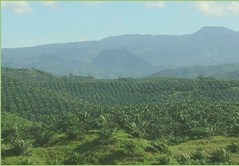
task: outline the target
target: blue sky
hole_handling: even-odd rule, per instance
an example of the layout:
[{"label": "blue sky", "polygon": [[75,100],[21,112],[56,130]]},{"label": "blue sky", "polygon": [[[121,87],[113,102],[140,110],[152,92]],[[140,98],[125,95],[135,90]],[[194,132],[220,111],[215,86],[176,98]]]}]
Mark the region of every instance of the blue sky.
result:
[{"label": "blue sky", "polygon": [[105,1],[43,1],[1,1],[1,48],[23,47],[54,43],[77,42],[102,39],[106,37],[127,34],[149,34],[153,35],[160,34],[169,34],[176,35],[193,33],[205,26],[222,26],[239,32],[239,2],[227,1],[228,2],[216,1],[212,2],[208,1],[195,2],[179,1]]}]

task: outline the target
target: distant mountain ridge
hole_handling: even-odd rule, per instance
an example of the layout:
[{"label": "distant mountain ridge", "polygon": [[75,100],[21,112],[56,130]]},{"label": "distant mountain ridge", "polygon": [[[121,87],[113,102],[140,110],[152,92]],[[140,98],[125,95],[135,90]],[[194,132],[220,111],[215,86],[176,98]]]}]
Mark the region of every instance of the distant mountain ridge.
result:
[{"label": "distant mountain ridge", "polygon": [[171,69],[159,71],[148,76],[149,77],[168,77],[187,78],[195,78],[199,76],[199,75],[208,76],[214,76],[217,78],[224,77],[219,75],[224,75],[225,79],[227,76],[228,75],[232,75],[228,73],[230,73],[239,72],[239,63],[235,63],[233,64],[224,64],[208,66],[198,66],[200,65],[194,66],[184,67],[175,69]]},{"label": "distant mountain ridge", "polygon": [[229,80],[239,80],[239,69],[238,71],[229,72],[222,74],[212,76],[218,79]]},{"label": "distant mountain ridge", "polygon": [[[149,69],[153,68],[152,73],[166,69],[172,69],[189,66],[198,65],[216,65],[224,63],[239,63],[239,32],[222,27],[204,27],[195,33],[184,35],[125,35],[109,37],[98,41],[92,41],[69,43],[51,44],[32,47],[5,49],[1,49],[2,66],[11,67],[21,67],[30,68],[34,67],[46,71],[52,72],[59,76],[71,74],[82,76],[92,76],[102,78],[114,78],[121,77],[122,73],[116,71],[118,70],[105,70],[104,68],[97,66],[93,63],[100,53],[105,50],[114,49],[125,49],[144,61],[152,65]],[[141,71],[134,75],[134,72],[124,71],[123,76],[132,77],[145,76],[151,74],[146,72]],[[43,57],[40,55],[48,55]],[[107,66],[108,64],[102,65]]]}]

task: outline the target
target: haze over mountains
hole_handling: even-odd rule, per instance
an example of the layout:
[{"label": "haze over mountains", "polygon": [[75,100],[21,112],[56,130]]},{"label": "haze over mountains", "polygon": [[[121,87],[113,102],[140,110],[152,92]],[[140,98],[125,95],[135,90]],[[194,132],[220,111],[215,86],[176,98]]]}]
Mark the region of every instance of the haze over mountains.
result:
[{"label": "haze over mountains", "polygon": [[212,76],[216,78],[225,79],[239,79],[239,63],[236,63],[232,64],[223,64],[207,66],[198,66],[200,65],[185,67],[174,69],[168,69],[159,71],[148,76],[149,77],[169,77],[188,78],[195,78],[199,76],[200,75],[208,77],[208,76]]},{"label": "haze over mountains", "polygon": [[[218,75],[238,71],[239,61],[239,32],[222,27],[205,27],[193,34],[181,35],[126,35],[109,37],[98,41],[91,41],[70,43],[50,44],[32,47],[18,48],[3,48],[1,54],[2,66],[22,68],[35,68],[51,72],[59,76],[67,75],[71,74],[81,76],[92,76],[100,78],[135,77],[143,77],[148,76],[161,71],[159,70],[172,69],[194,66],[204,66],[224,64],[223,71],[219,65],[219,70],[211,73],[209,69],[206,75]],[[189,76],[183,75],[183,77],[196,77],[200,72]],[[225,64],[234,63],[234,67]],[[154,74],[156,77],[161,75]]]}]

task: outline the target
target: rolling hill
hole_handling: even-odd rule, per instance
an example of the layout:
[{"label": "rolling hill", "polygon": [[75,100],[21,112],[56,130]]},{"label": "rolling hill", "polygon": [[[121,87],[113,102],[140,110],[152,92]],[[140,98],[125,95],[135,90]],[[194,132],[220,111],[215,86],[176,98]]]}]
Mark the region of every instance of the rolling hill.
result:
[{"label": "rolling hill", "polygon": [[2,67],[1,90],[1,108],[2,112],[1,121],[1,164],[6,165],[83,165],[121,164],[128,165],[132,164],[153,165],[163,164],[172,165],[178,164],[183,165],[191,164],[196,165],[213,165],[224,164],[239,165],[239,159],[239,123],[239,81],[218,80],[214,78],[201,76],[196,79],[170,78],[163,77],[151,78],[140,78],[98,79],[91,77],[68,76],[57,77],[50,73],[34,69],[18,69]]}]

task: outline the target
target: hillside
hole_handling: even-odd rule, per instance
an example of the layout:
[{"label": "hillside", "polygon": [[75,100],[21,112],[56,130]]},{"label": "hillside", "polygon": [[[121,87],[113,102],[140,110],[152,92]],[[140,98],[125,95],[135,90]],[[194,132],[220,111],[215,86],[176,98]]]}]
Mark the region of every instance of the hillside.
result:
[{"label": "hillside", "polygon": [[141,77],[155,70],[153,66],[142,58],[138,57],[127,50],[125,49],[109,49],[107,50],[103,50],[92,62],[92,64],[107,71],[109,71],[117,73],[116,76],[124,77],[128,77],[132,76],[137,77]]},{"label": "hillside", "polygon": [[[31,93],[38,91],[42,91],[48,93],[61,94],[59,95],[69,97],[68,101],[82,100],[89,103],[99,105],[124,105],[146,103],[161,103],[177,101],[213,101],[211,102],[220,101],[239,101],[239,83],[236,81],[220,81],[210,77],[199,77],[196,79],[168,78],[150,78],[134,79],[130,78],[108,79],[98,79],[70,76],[72,77],[51,77],[47,79],[43,79],[50,74],[43,75],[42,80],[39,76],[38,80],[30,79],[35,75],[34,72],[38,73],[38,70],[11,69],[2,67],[2,87],[5,87],[2,91],[3,96],[2,101],[7,97],[6,93],[13,96],[24,95],[22,94],[17,94],[23,91]],[[42,100],[50,101],[44,96]],[[14,77],[10,77],[11,73],[13,73]],[[17,84],[21,85],[23,86],[14,86]],[[14,73],[18,73],[17,77]],[[29,78],[25,77],[29,74]],[[12,85],[8,83],[12,81]],[[19,72],[23,70],[24,72]]]},{"label": "hillside", "polygon": [[[97,41],[92,41],[72,43],[51,44],[32,47],[20,48],[13,48],[11,49],[5,48],[1,50],[2,62],[2,66],[9,67],[14,67],[35,68],[52,72],[59,76],[67,75],[71,74],[79,76],[92,76],[100,78],[114,78],[121,77],[122,73],[114,71],[118,69],[110,70],[105,70],[96,66],[92,65],[95,58],[97,58],[102,51],[109,49],[120,49],[124,48],[136,56],[151,64],[155,67],[152,73],[153,73],[159,70],[176,68],[195,65],[215,65],[225,63],[239,63],[239,58],[238,54],[239,50],[238,44],[239,38],[239,32],[234,31],[223,27],[204,27],[195,33],[183,35],[131,35],[113,36]],[[124,75],[131,77],[137,77],[137,75],[149,75],[150,73],[138,71],[137,73],[127,70]],[[102,66],[106,66],[110,63],[106,63]],[[137,68],[143,67],[145,66],[137,66]],[[41,54],[46,55],[48,56],[41,56]]]},{"label": "hillside", "polygon": [[131,78],[109,79],[98,79],[90,77],[81,77],[73,76],[56,77],[52,74],[34,69],[16,69],[2,67],[2,74],[1,85],[2,93],[1,104],[2,116],[1,125],[2,145],[1,149],[2,157],[1,164],[10,165],[24,165],[28,164],[35,165],[76,165],[137,164],[151,165],[160,164],[175,165],[196,164],[239,164],[239,123],[239,81],[235,80],[231,81],[220,80],[210,77],[200,77],[196,79],[162,78],[147,78],[135,79]]},{"label": "hillside", "polygon": [[218,79],[229,80],[239,80],[239,71],[237,70],[238,71],[228,72],[224,74],[215,75],[214,77]]},{"label": "hillside", "polygon": [[224,64],[209,66],[195,66],[185,67],[174,69],[163,70],[150,75],[147,77],[168,77],[187,78],[196,78],[200,75],[207,77],[208,76],[214,76],[217,78],[223,78],[223,77],[227,78],[228,75],[228,79],[233,79],[233,77],[229,75],[233,75],[233,73],[237,73],[234,71],[239,71],[239,64],[237,63],[233,63],[231,64]]},{"label": "hillside", "polygon": [[[198,165],[213,164],[217,165],[230,163],[236,166],[239,162],[238,158],[239,154],[225,151],[229,147],[232,145],[238,145],[239,143],[238,139],[234,138],[220,137],[212,137],[209,139],[203,139],[195,141],[190,141],[174,146],[169,146],[162,142],[158,141],[153,142],[142,139],[139,140],[132,137],[126,133],[119,131],[110,139],[111,143],[107,144],[95,133],[90,133],[86,135],[84,140],[71,142],[61,145],[61,141],[60,139],[57,146],[42,148],[41,147],[31,148],[31,156],[17,156],[7,157],[2,159],[2,164],[7,165],[15,165],[17,164],[22,165],[26,164],[37,165],[58,165],[62,164],[67,165],[104,165],[108,164],[113,165],[120,165],[118,164],[131,165],[139,164],[146,165],[182,165]],[[216,162],[215,161],[218,157],[220,160]],[[38,156],[40,152],[41,156]]]},{"label": "hillside", "polygon": [[51,73],[42,71],[43,70],[39,70],[32,68],[31,69],[17,68],[19,69],[6,67],[1,67],[1,75],[4,76],[9,76],[17,78],[24,80],[35,80],[39,81],[42,80],[46,80],[56,78],[56,76]]}]

